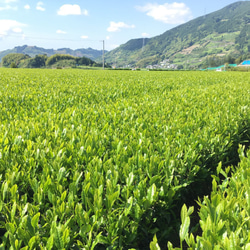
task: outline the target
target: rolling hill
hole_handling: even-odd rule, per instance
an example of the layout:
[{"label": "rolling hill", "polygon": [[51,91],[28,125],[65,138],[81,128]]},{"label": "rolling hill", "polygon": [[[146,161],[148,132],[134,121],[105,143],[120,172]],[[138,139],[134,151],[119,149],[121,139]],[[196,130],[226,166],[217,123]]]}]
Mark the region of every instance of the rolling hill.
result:
[{"label": "rolling hill", "polygon": [[24,45],[25,46],[18,46],[12,49],[6,50],[0,52],[0,61],[6,55],[12,53],[19,53],[26,54],[32,57],[36,57],[35,56],[40,54],[41,55],[45,54],[49,57],[55,54],[66,54],[78,57],[84,57],[82,56],[92,59],[90,60],[94,60],[97,58],[102,56],[103,51],[101,50],[96,50],[91,48],[85,49],[78,49],[74,50],[67,48],[61,48],[56,50],[52,49],[45,49],[40,47]]},{"label": "rolling hill", "polygon": [[220,57],[231,56],[238,56],[242,54],[250,52],[250,1],[239,1],[215,12],[199,17],[165,32],[158,36],[146,39],[141,38],[137,39],[133,39],[106,54],[105,58],[107,63],[114,64],[118,66],[123,66],[129,64],[132,66],[144,67],[150,64],[156,64],[165,60],[171,63],[182,65],[187,64],[196,67],[200,67],[208,56],[216,56]]}]

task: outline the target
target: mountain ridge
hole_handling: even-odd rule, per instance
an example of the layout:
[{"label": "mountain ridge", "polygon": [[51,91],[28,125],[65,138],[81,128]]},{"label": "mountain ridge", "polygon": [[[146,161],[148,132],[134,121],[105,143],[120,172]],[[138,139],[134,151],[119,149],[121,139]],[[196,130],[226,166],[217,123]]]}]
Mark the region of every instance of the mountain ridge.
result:
[{"label": "mountain ridge", "polygon": [[116,62],[117,66],[123,66],[128,63],[133,66],[144,67],[150,64],[159,63],[164,60],[168,60],[172,63],[179,64],[184,64],[188,61],[197,67],[200,66],[207,56],[219,56],[219,57],[231,55],[239,56],[239,55],[250,52],[250,1],[239,1],[214,12],[196,18],[167,31],[155,37],[145,39],[143,38],[132,39],[109,52],[105,55],[106,61],[111,64]]},{"label": "mountain ridge", "polygon": [[56,49],[46,49],[41,47],[24,45],[22,46],[17,46],[12,49],[4,50],[5,51],[0,51],[0,60],[1,62],[2,58],[8,54],[13,53],[19,53],[26,54],[32,57],[34,57],[37,55],[45,54],[49,57],[55,54],[66,54],[71,55],[77,57],[84,57],[82,56],[92,59],[90,60],[94,60],[102,56],[103,51],[101,50],[97,50],[90,48],[85,49],[83,48],[74,50],[69,48],[61,48],[54,50]]},{"label": "mountain ridge", "polygon": [[[151,38],[135,38],[130,40],[111,51],[105,51],[105,60],[108,64],[119,67],[129,66],[134,67],[145,67],[149,65],[157,64],[166,61],[170,64],[181,66],[185,65],[191,68],[198,68],[207,64],[208,59],[211,57],[223,58],[224,57],[238,57],[242,55],[250,53],[250,1],[238,1],[212,13],[201,16],[187,22],[171,29],[161,34]],[[102,62],[102,57],[103,51],[90,48],[86,49],[79,49],[73,50],[69,48],[51,49],[45,49],[40,47],[24,45],[18,46],[13,49],[5,50],[0,52],[0,60],[6,55],[10,53],[23,53],[33,57],[39,54],[45,54],[49,56],[56,54],[67,54],[78,57],[87,57],[98,62]]]}]

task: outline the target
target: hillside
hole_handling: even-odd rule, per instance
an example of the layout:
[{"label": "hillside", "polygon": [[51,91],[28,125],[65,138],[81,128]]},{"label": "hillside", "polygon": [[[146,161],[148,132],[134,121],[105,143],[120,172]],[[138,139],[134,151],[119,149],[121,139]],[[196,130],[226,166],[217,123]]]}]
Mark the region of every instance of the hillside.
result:
[{"label": "hillside", "polygon": [[71,55],[77,57],[86,57],[92,59],[90,60],[94,60],[99,57],[102,56],[103,51],[101,50],[96,50],[91,48],[83,49],[78,49],[74,50],[67,48],[61,48],[56,50],[52,49],[45,49],[40,47],[24,45],[25,46],[18,46],[12,49],[6,50],[0,52],[0,62],[4,56],[11,53],[19,53],[26,54],[32,57],[34,57],[37,55],[42,55],[46,54],[48,57],[53,55],[56,54],[66,54]]},{"label": "hillside", "polygon": [[[242,54],[250,52],[250,1],[241,1],[230,5],[220,10],[192,20],[184,24],[178,26],[158,36],[143,40],[143,38],[131,40],[106,54],[106,62],[113,64],[116,62],[117,66],[123,66],[129,64],[135,66],[144,67],[150,64],[155,64],[165,60],[171,63],[184,65],[188,64],[198,68],[204,61],[207,56],[215,55],[221,57],[229,55],[234,56],[238,56]],[[144,47],[142,48],[143,43]]]},{"label": "hillside", "polygon": [[29,55],[20,53],[10,53],[3,57],[1,63],[2,67],[11,68],[66,68],[87,67],[85,66],[94,67],[101,67],[102,65],[97,63],[89,58],[85,57],[76,57],[66,54],[55,54],[49,57],[46,55],[37,55],[34,57],[30,57]]}]

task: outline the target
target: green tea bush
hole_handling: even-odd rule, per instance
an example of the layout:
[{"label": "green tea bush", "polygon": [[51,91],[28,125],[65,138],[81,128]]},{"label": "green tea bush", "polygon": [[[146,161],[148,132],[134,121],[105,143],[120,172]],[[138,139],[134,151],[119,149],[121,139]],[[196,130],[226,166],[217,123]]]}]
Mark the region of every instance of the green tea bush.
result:
[{"label": "green tea bush", "polygon": [[[238,156],[237,151],[238,144],[244,142],[249,131],[249,105],[250,101],[249,84],[245,75],[235,72],[220,74],[213,72],[164,72],[120,71],[46,70],[20,70],[0,69],[0,217],[1,247],[7,249],[107,249],[146,249],[156,233],[159,242],[166,242],[175,235],[179,224],[178,214],[182,204],[202,193],[211,175],[216,173],[217,164],[221,161],[226,165],[234,163]],[[186,234],[184,229],[181,239],[185,238]],[[192,211],[188,210],[183,214],[188,214]]]},{"label": "green tea bush", "polygon": [[[182,207],[181,218],[182,222],[179,233],[180,237],[180,242],[181,248],[173,248],[173,245],[169,241],[168,245],[168,249],[183,249],[183,242],[187,243],[188,249],[250,249],[249,237],[250,219],[250,168],[250,149],[245,157],[242,146],[239,150],[241,160],[238,167],[228,167],[225,172],[221,167],[220,163],[217,169],[217,175],[214,176],[212,183],[212,191],[210,197],[206,196],[201,200],[199,200],[199,223],[201,233],[195,236],[193,233],[189,233],[190,221],[192,218],[193,207],[191,207],[187,210],[186,204]],[[160,249],[156,237],[151,243],[151,249]]]}]

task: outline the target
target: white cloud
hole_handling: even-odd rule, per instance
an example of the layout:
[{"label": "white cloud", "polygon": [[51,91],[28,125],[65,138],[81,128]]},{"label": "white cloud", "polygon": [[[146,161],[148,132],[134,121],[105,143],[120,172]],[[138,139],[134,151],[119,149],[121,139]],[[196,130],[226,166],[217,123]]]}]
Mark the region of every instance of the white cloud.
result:
[{"label": "white cloud", "polygon": [[87,11],[86,9],[82,11],[82,14],[86,16],[88,16],[89,15],[88,10]]},{"label": "white cloud", "polygon": [[57,34],[66,34],[68,33],[64,31],[59,29],[59,30],[56,31]]},{"label": "white cloud", "polygon": [[85,35],[83,35],[82,34],[81,39],[88,39],[89,37]]},{"label": "white cloud", "polygon": [[36,8],[37,10],[41,11],[45,11],[45,8],[42,6],[44,5],[43,2],[38,2]]},{"label": "white cloud", "polygon": [[147,33],[143,33],[140,35],[144,38],[151,36]]},{"label": "white cloud", "polygon": [[121,45],[115,44],[111,44],[113,45],[110,45],[111,50],[116,48],[120,46]]},{"label": "white cloud", "polygon": [[135,28],[135,25],[129,25],[123,22],[115,22],[111,21],[110,24],[110,25],[107,29],[108,32],[116,32],[121,30],[121,28]]},{"label": "white cloud", "polygon": [[81,10],[81,7],[79,5],[75,4],[71,5],[72,4],[65,4],[60,7],[60,8],[57,12],[58,15],[66,16],[67,15],[83,15],[87,16],[88,15],[88,11],[86,10]]},{"label": "white cloud", "polygon": [[1,3],[4,5],[0,7],[0,11],[11,10],[16,10],[18,9],[17,6],[13,6],[12,3],[18,2],[18,0],[0,0],[0,4]]},{"label": "white cloud", "polygon": [[22,23],[18,22],[14,20],[0,20],[0,36],[3,37],[8,35],[12,33],[20,33],[24,32],[22,31],[22,27],[25,27],[26,25]]},{"label": "white cloud", "polygon": [[106,36],[106,40],[110,40],[110,36]]},{"label": "white cloud", "polygon": [[147,4],[144,6],[138,6],[136,7],[139,11],[146,12],[147,15],[154,18],[155,20],[163,22],[169,24],[180,24],[192,19],[192,14],[190,8],[184,3],[179,3],[175,2],[170,4],[169,3],[161,4],[163,5],[157,4]]},{"label": "white cloud", "polygon": [[10,5],[6,5],[5,7],[0,7],[0,11],[8,10],[12,8],[11,7]]},{"label": "white cloud", "polygon": [[16,27],[11,30],[15,33],[22,33],[22,29],[20,27]]},{"label": "white cloud", "polygon": [[4,0],[0,1],[1,2],[6,3],[6,4],[14,2],[18,2],[18,0]]},{"label": "white cloud", "polygon": [[26,4],[24,7],[24,9],[30,10],[29,9],[31,8],[30,5]]},{"label": "white cloud", "polygon": [[7,5],[3,7],[0,7],[0,11],[9,10],[17,10],[17,6],[14,6],[14,7],[10,5]]}]

